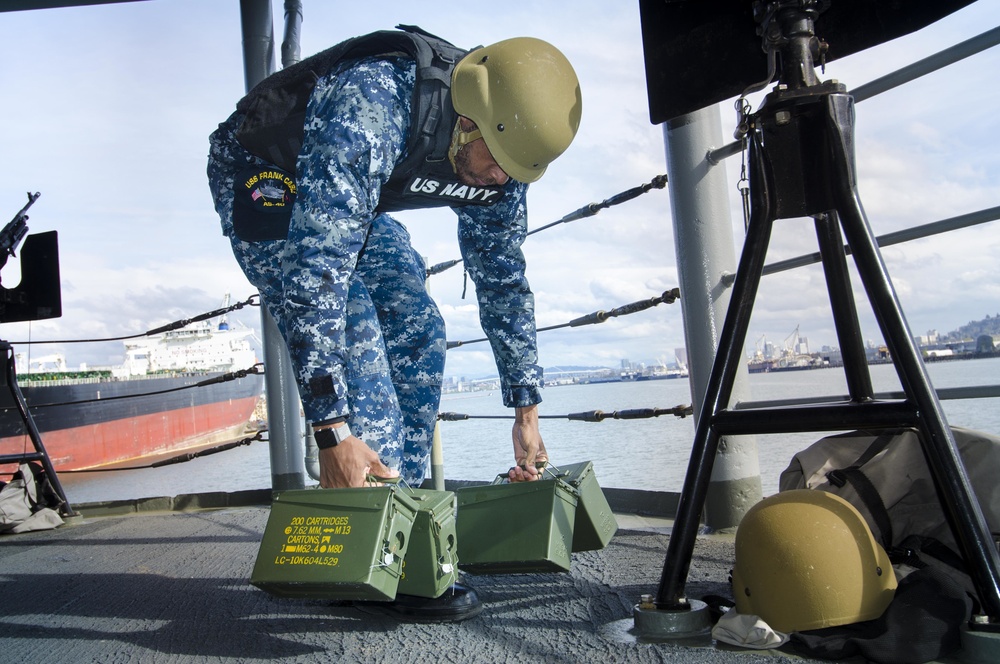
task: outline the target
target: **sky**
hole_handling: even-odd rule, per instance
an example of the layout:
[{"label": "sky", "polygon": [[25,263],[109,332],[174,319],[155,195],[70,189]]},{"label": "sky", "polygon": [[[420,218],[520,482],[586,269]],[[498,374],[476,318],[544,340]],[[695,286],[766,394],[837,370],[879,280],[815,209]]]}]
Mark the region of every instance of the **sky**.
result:
[{"label": "sky", "polygon": [[[6,222],[27,202],[26,191],[42,193],[28,214],[30,232],[59,231],[63,315],[58,319],[0,325],[0,337],[11,341],[100,339],[135,334],[220,307],[227,292],[237,302],[254,295],[220,230],[205,177],[207,137],[245,92],[238,0],[151,0],[111,5],[0,13],[0,155],[0,217]],[[529,192],[529,231],[666,173],[663,131],[648,119],[638,3],[612,0],[467,4],[375,0],[365,3],[305,0],[301,44],[303,58],[351,36],[412,23],[466,48],[520,35],[546,39],[564,52],[577,70],[583,94],[583,118],[576,141]],[[1000,49],[995,49],[857,105],[857,157],[861,197],[874,232],[878,235],[1000,205],[1000,122],[996,73],[1000,68]],[[562,324],[583,315],[658,296],[679,284],[668,188],[592,216],[530,236],[524,245],[539,327]],[[1000,227],[995,223],[884,249],[883,255],[913,334],[945,332],[1000,311]],[[542,366],[619,365],[620,361],[673,363],[675,349],[686,346],[679,302],[598,325],[540,333],[539,348]],[[780,345],[797,328],[813,350],[837,344],[821,269],[815,266],[764,277],[746,341],[750,351],[761,338]],[[852,88],[1000,25],[1000,2],[981,0],[923,30],[829,64],[821,79],[835,78]],[[472,286],[463,300],[463,274],[458,266],[432,279],[430,285],[453,341],[482,338]],[[398,214],[430,265],[459,257],[454,216],[448,209]],[[64,352],[69,366],[114,364],[122,360],[121,342],[34,345],[32,355]],[[816,252],[815,235],[807,219],[777,223],[767,262]],[[487,343],[450,350],[446,372],[453,377],[496,373]],[[737,190],[740,158],[725,162],[730,196],[730,223],[738,256],[744,224]],[[862,290],[855,286],[864,337],[875,342],[882,340]],[[732,99],[721,103],[722,136],[731,137],[736,122]],[[231,321],[259,328],[259,309],[250,306],[231,316]],[[11,259],[0,277],[8,289],[19,281],[17,260]],[[274,0],[275,37],[281,43],[283,2]]]}]

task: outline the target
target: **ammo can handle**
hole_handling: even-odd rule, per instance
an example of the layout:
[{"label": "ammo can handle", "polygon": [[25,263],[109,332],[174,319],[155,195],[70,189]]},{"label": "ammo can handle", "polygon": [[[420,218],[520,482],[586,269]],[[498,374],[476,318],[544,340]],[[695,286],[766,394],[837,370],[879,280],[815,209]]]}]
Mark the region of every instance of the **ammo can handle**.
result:
[{"label": "ammo can handle", "polygon": [[[515,467],[511,467],[506,473],[501,473],[493,480],[492,484],[500,484],[503,480],[508,478],[509,474]],[[550,462],[547,461],[536,461],[534,464],[537,470],[541,471],[543,476]],[[527,465],[521,464],[519,467],[523,470],[525,470]]]},{"label": "ammo can handle", "polygon": [[410,488],[403,478],[398,476],[394,477],[381,477],[371,474],[366,474],[365,479],[365,483],[379,483],[385,485],[402,486],[409,490]]}]

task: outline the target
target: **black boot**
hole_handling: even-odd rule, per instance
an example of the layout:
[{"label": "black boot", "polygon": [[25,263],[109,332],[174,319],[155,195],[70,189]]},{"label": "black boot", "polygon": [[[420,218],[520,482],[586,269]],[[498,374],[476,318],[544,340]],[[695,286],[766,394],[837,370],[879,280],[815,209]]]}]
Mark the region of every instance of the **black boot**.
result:
[{"label": "black boot", "polygon": [[395,599],[388,602],[358,601],[353,604],[361,611],[389,616],[405,622],[433,623],[438,622],[458,622],[474,617],[480,613],[483,607],[474,588],[461,583],[455,583],[436,599],[402,594],[397,594]]}]

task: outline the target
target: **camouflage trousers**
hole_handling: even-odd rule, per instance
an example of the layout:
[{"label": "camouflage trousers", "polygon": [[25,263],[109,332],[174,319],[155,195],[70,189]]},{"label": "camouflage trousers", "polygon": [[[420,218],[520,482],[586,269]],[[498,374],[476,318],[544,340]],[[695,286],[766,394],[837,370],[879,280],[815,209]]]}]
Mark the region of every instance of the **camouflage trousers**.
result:
[{"label": "camouflage trousers", "polygon": [[[426,474],[440,400],[446,348],[444,323],[436,305],[425,289],[425,262],[412,247],[405,227],[389,215],[381,214],[372,219],[364,247],[350,281],[346,315],[346,347],[343,352],[350,413],[348,422],[353,432],[379,454],[385,464],[397,469],[407,482],[417,485]],[[216,205],[239,266],[257,289],[283,336],[286,332],[280,257],[285,241],[242,242],[232,231],[232,175],[226,176],[210,166],[209,173]],[[304,401],[310,396],[300,385],[300,394]],[[302,367],[296,367],[296,374],[302,375]]]}]

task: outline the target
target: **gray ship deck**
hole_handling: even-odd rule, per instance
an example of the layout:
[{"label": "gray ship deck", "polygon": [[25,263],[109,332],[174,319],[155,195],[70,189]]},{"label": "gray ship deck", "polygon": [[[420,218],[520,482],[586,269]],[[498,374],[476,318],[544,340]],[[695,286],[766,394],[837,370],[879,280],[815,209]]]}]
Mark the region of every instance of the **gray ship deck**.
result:
[{"label": "gray ship deck", "polygon": [[[140,505],[76,506],[81,515],[59,529],[0,537],[0,654],[9,662],[245,662],[262,660],[286,662],[724,662],[814,661],[780,653],[733,649],[704,638],[687,642],[641,643],[632,632],[631,611],[640,594],[655,592],[666,549],[670,521],[621,515],[619,531],[605,550],[575,554],[569,574],[467,576],[486,606],[478,617],[456,624],[413,624],[364,613],[344,602],[276,598],[248,584],[269,508],[233,499],[233,493],[207,496],[143,501]],[[733,538],[725,536],[699,537],[687,587],[690,597],[728,593],[727,578],[733,557]],[[220,509],[176,510],[207,505],[231,505]]]}]

